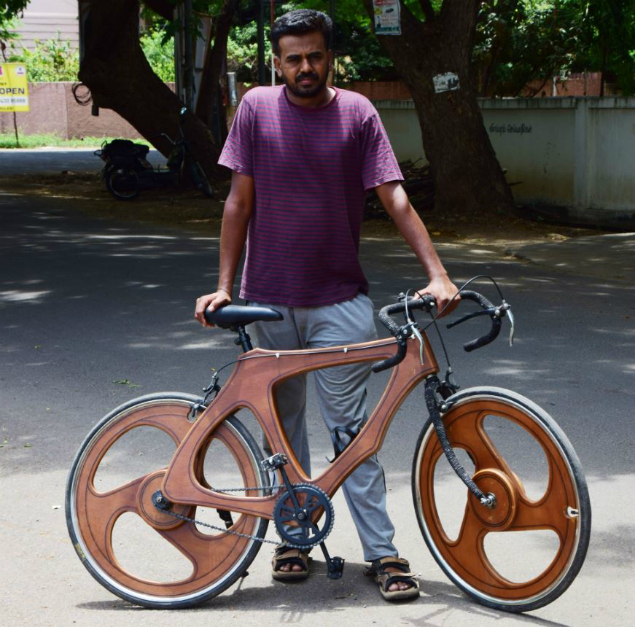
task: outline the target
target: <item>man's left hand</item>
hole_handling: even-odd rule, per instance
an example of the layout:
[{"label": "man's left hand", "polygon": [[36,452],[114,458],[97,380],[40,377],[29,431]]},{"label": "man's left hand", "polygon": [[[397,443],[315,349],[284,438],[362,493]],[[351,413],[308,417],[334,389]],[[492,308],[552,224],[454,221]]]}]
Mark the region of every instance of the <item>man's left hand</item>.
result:
[{"label": "man's left hand", "polygon": [[432,278],[427,287],[419,291],[420,294],[429,294],[434,296],[439,314],[440,318],[452,312],[456,307],[460,300],[460,295],[458,295],[458,289],[451,281],[447,275]]}]

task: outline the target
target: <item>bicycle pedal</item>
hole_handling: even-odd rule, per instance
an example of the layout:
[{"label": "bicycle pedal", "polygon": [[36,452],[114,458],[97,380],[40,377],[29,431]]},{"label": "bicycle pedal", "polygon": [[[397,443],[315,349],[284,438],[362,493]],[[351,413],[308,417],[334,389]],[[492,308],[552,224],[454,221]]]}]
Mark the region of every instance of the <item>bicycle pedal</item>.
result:
[{"label": "bicycle pedal", "polygon": [[345,562],[344,558],[337,556],[331,557],[324,542],[320,542],[320,547],[324,555],[327,566],[327,577],[330,579],[338,579],[342,578]]},{"label": "bicycle pedal", "polygon": [[327,572],[327,577],[330,579],[338,579],[342,578],[345,564],[345,559],[337,556],[333,556],[327,564],[328,571]]},{"label": "bicycle pedal", "polygon": [[288,459],[285,454],[278,453],[274,455],[261,461],[261,468],[265,471],[272,471],[276,470],[280,468],[288,463]]}]

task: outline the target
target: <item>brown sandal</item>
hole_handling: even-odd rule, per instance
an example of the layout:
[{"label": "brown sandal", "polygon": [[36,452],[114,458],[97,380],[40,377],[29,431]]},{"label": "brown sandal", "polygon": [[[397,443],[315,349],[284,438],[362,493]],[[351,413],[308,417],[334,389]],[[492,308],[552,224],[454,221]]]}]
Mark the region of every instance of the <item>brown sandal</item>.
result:
[{"label": "brown sandal", "polygon": [[[388,556],[373,561],[368,568],[364,571],[364,575],[373,577],[375,582],[379,583],[380,592],[384,599],[390,601],[407,600],[411,600],[419,597],[419,585],[415,573],[409,572],[409,561],[398,557]],[[410,587],[404,590],[396,590],[390,591],[389,586],[396,582],[404,582],[410,584]],[[385,569],[391,567],[397,568],[400,572],[390,572]]]},{"label": "brown sandal", "polygon": [[[308,553],[302,551],[298,549],[292,548],[285,546],[281,546],[276,548],[272,561],[272,577],[276,580],[301,580],[306,579],[309,575],[309,569],[308,565],[310,559]],[[281,571],[280,567],[287,564],[302,566],[302,570],[298,571],[288,570],[290,571]]]}]

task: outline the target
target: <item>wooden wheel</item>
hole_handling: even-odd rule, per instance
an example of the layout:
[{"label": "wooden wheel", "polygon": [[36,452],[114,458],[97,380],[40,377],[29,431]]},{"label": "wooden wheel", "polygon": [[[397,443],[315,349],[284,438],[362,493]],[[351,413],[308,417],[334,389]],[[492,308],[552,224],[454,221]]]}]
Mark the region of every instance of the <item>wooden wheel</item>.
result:
[{"label": "wooden wheel", "polygon": [[[491,509],[482,506],[458,478],[443,473],[449,467],[431,421],[426,424],[419,440],[413,467],[413,493],[420,527],[433,556],[450,579],[466,593],[485,605],[513,612],[535,609],[551,602],[566,590],[582,566],[589,541],[591,514],[587,488],[576,454],[564,434],[550,416],[530,401],[512,392],[495,388],[473,388],[452,397],[453,405],[443,418],[450,442],[473,468],[473,479],[482,491],[496,495],[496,505]],[[460,497],[466,505],[455,507],[459,522],[453,526],[446,515],[441,514],[449,501]],[[540,545],[545,539],[548,549]]]},{"label": "wooden wheel", "polygon": [[[102,585],[126,600],[149,607],[186,607],[198,604],[226,589],[243,574],[260,548],[261,542],[228,533],[216,510],[173,504],[170,511],[223,528],[215,529],[176,518],[156,508],[152,498],[160,488],[163,477],[172,455],[191,427],[190,410],[200,399],[186,395],[171,394],[142,397],[115,410],[100,422],[82,445],[73,464],[68,482],[66,504],[68,528],[76,550],[85,566]],[[259,468],[260,453],[253,439],[235,417],[229,417],[214,433],[201,452],[196,472],[201,483],[221,488],[266,485],[267,479]],[[262,538],[268,521],[252,516],[234,514],[230,530]],[[204,457],[208,449],[213,449],[213,461]]]}]

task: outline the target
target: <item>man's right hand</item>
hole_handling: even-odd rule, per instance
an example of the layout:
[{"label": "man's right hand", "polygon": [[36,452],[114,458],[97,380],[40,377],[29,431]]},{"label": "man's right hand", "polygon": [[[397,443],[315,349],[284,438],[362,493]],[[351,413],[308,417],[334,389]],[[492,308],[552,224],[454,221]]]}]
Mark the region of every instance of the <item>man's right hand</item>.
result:
[{"label": "man's right hand", "polygon": [[209,308],[214,311],[223,306],[231,303],[231,297],[229,293],[224,290],[220,289],[214,293],[201,296],[196,301],[196,305],[194,317],[205,327],[214,327],[214,325],[207,322],[204,313]]}]

